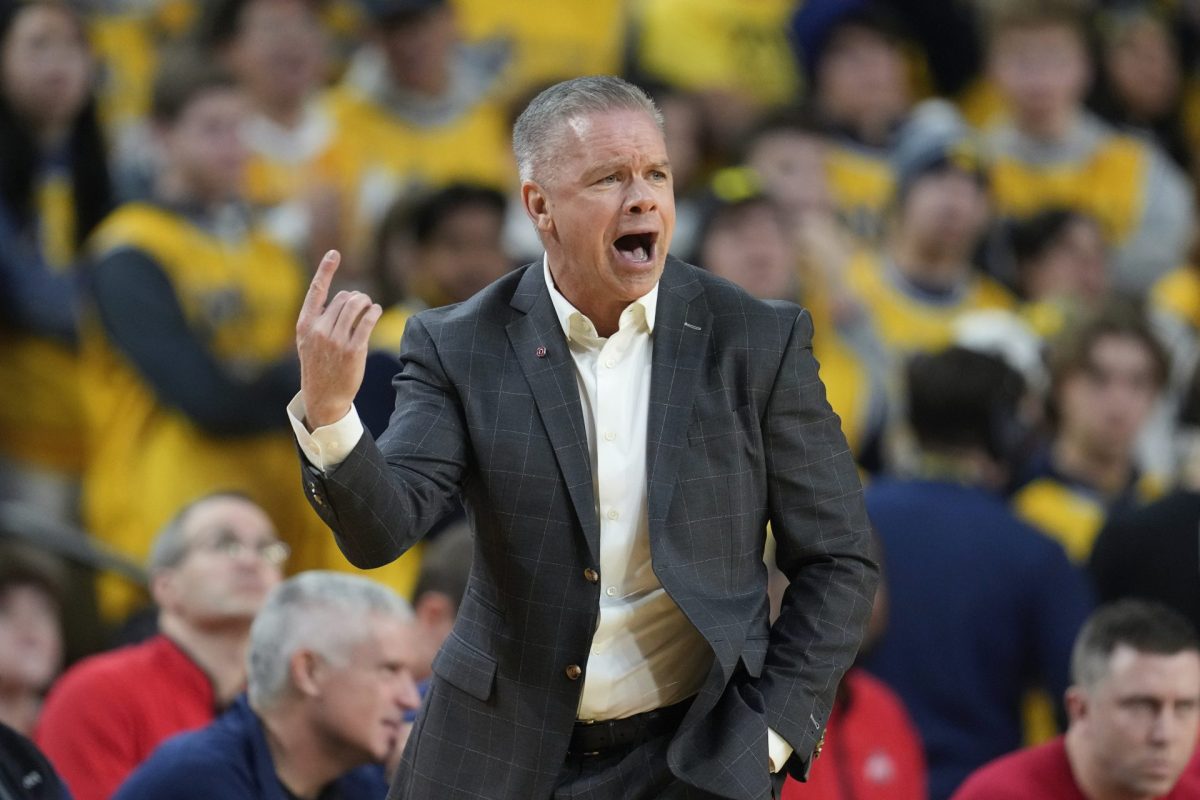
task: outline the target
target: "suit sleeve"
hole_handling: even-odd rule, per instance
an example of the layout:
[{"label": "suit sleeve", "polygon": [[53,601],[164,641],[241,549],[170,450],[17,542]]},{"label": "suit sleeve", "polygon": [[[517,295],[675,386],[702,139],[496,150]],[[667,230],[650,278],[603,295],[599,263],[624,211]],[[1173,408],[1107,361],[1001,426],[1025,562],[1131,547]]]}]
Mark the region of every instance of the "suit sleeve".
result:
[{"label": "suit sleeve", "polygon": [[767,724],[796,749],[784,768],[803,781],[827,720],[838,684],[855,657],[871,609],[879,570],[868,554],[870,533],[858,474],[837,418],[828,405],[811,347],[813,327],[808,312],[791,309],[791,334],[767,404],[763,425],[770,517],[776,547],[776,564],[789,581],[778,618],[773,627],[765,667],[758,686],[765,699]]},{"label": "suit sleeve", "polygon": [[306,494],[315,510],[331,528],[345,557],[358,568],[373,568],[392,562],[415,544],[455,507],[466,468],[467,432],[459,400],[444,371],[433,339],[418,315],[408,323],[403,342],[400,373],[395,377],[396,405],[387,429],[377,442],[364,433],[346,460],[326,474],[301,458]]}]

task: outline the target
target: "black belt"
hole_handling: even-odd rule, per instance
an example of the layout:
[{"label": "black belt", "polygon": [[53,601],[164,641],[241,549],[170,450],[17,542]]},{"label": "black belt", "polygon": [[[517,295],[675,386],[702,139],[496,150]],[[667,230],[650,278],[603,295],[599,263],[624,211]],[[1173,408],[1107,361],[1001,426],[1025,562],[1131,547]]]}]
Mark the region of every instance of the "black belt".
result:
[{"label": "black belt", "polygon": [[677,729],[695,697],[671,705],[621,719],[597,721],[582,720],[575,723],[569,747],[570,755],[594,756],[616,749],[633,746],[660,735],[672,732]]}]

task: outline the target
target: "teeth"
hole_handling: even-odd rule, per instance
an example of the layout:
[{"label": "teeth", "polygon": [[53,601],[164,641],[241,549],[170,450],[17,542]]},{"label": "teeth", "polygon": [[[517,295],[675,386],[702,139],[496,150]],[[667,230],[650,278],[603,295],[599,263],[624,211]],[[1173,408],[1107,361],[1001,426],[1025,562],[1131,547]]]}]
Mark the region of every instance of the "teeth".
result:
[{"label": "teeth", "polygon": [[638,261],[644,261],[648,259],[648,255],[644,247],[639,245],[632,253],[633,260]]}]

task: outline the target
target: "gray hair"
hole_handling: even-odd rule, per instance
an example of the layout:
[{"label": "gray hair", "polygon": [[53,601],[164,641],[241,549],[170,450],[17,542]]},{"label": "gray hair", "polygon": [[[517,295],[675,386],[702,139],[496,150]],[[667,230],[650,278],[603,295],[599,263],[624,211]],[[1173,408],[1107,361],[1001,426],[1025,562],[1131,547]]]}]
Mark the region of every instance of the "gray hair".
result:
[{"label": "gray hair", "polygon": [[1076,639],[1071,658],[1072,684],[1082,687],[1092,687],[1107,675],[1112,655],[1119,646],[1127,646],[1141,653],[1170,656],[1187,651],[1200,651],[1200,641],[1192,624],[1179,613],[1160,603],[1135,599],[1125,599],[1103,606],[1088,619]]},{"label": "gray hair", "polygon": [[530,180],[550,158],[560,144],[563,126],[571,120],[593,114],[621,110],[641,111],[650,116],[662,131],[664,118],[655,103],[642,89],[618,77],[602,75],[577,78],[556,84],[544,90],[533,99],[516,120],[513,130],[513,148],[521,180]]},{"label": "gray hair", "polygon": [[392,590],[367,578],[350,574],[327,571],[306,571],[284,581],[272,591],[251,626],[247,660],[247,686],[250,704],[257,709],[269,707],[281,697],[288,686],[291,659],[300,650],[309,650],[336,664],[345,664],[352,649],[369,635],[369,616],[382,616],[404,621],[412,620],[412,608]]},{"label": "gray hair", "polygon": [[187,538],[188,527],[187,522],[193,511],[210,502],[220,500],[239,500],[254,504],[253,500],[246,494],[233,490],[210,493],[191,501],[178,510],[172,518],[159,530],[153,542],[147,564],[148,569],[151,575],[179,565],[187,554],[191,545]]}]

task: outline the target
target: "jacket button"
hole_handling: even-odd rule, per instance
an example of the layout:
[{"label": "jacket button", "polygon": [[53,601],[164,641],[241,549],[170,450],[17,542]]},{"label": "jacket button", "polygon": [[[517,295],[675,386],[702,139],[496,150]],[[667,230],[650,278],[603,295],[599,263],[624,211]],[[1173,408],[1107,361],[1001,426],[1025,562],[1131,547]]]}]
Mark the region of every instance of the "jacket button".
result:
[{"label": "jacket button", "polygon": [[594,569],[589,567],[584,570],[583,575],[588,582],[594,584],[599,581],[599,573]]},{"label": "jacket button", "polygon": [[570,664],[565,669],[565,673],[567,678],[573,681],[579,679],[582,674],[582,670],[580,666],[576,664]]}]

